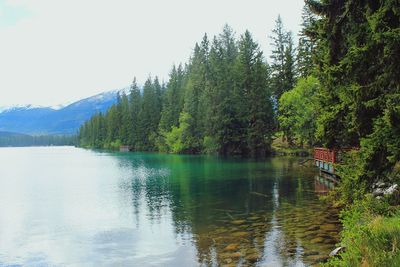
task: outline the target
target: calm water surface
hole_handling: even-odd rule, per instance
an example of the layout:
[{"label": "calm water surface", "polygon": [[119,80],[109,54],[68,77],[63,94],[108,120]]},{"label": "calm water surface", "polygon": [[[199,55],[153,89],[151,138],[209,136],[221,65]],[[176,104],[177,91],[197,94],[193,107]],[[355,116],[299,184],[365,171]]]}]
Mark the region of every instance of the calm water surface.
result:
[{"label": "calm water surface", "polygon": [[316,172],[313,168],[299,165],[301,159],[278,157],[261,161],[225,159],[214,157],[132,153],[112,153],[86,150],[69,147],[51,147],[47,148],[0,148],[0,266],[221,266],[308,266],[323,261],[338,241],[339,226],[336,211],[330,209],[319,201],[315,189],[322,187],[315,178]]}]

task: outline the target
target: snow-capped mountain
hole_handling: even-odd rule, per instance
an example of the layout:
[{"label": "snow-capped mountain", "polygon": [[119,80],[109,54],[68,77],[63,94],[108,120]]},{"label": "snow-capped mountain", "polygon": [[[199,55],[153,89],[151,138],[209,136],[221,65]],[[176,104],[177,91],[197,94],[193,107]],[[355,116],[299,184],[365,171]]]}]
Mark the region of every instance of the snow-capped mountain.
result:
[{"label": "snow-capped mountain", "polygon": [[118,90],[110,91],[80,100],[65,106],[48,107],[29,105],[22,105],[7,107],[0,107],[0,131],[12,132],[32,135],[49,134],[75,134],[83,122],[87,120],[96,113],[100,112],[104,112],[117,101],[117,94],[129,93],[129,88],[124,88]]}]

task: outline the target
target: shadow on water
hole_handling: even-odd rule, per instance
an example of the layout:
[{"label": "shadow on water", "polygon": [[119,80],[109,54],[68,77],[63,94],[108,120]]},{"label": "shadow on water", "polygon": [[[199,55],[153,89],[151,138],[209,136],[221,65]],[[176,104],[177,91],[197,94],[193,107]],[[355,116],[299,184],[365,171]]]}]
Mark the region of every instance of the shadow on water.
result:
[{"label": "shadow on water", "polygon": [[269,264],[275,266],[300,265],[313,265],[325,260],[338,241],[339,224],[337,211],[327,206],[318,199],[321,181],[313,178],[318,174],[313,168],[300,166],[298,158],[284,158],[280,157],[263,160],[228,159],[204,156],[174,155],[131,153],[115,153],[119,165],[126,174],[126,179],[121,180],[119,187],[131,199],[134,216],[138,229],[140,213],[145,211],[147,219],[154,224],[162,223],[167,213],[171,214],[175,235],[190,241],[196,249],[196,261],[201,265],[212,265],[227,264],[227,266]]}]

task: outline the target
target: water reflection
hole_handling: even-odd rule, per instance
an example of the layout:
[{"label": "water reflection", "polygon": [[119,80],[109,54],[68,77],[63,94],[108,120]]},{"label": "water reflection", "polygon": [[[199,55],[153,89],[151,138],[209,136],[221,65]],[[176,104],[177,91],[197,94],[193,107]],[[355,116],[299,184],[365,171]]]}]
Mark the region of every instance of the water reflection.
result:
[{"label": "water reflection", "polygon": [[49,266],[117,266],[218,266],[222,264],[229,266],[267,265],[276,266],[310,265],[323,261],[338,240],[338,225],[337,212],[322,204],[315,193],[315,171],[311,168],[302,167],[295,158],[277,158],[261,161],[218,158],[214,157],[124,153],[108,153],[69,148],[0,149],[0,162],[8,163],[0,167],[0,265]]},{"label": "water reflection", "polygon": [[[146,155],[151,158],[134,171],[131,190],[134,197],[143,195],[149,208],[149,217],[151,221],[155,218],[161,219],[170,209],[176,234],[188,238],[189,235],[197,252],[197,262],[202,265],[217,265],[222,263],[234,266],[239,265],[269,264],[279,266],[313,264],[323,261],[338,240],[338,225],[337,211],[325,207],[314,194],[313,171],[297,165],[298,159],[274,159],[263,162],[188,156],[164,156]],[[131,162],[132,155],[124,155],[119,159],[123,162]],[[148,174],[147,179],[140,179],[143,167],[147,169]],[[138,206],[137,199],[133,199],[134,207]]]}]

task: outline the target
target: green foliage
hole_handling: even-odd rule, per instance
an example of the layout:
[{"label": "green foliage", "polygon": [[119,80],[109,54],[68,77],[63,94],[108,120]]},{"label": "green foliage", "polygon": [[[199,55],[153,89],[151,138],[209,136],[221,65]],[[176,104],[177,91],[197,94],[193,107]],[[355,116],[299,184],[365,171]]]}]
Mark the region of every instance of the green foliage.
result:
[{"label": "green foliage", "polygon": [[208,136],[205,136],[203,142],[203,148],[204,146],[203,152],[207,154],[217,154],[220,148],[219,149],[219,145],[216,139],[212,137]]},{"label": "green foliage", "polygon": [[271,58],[272,86],[276,100],[280,100],[279,99],[283,93],[293,88],[296,81],[294,48],[292,34],[291,32],[285,30],[283,24],[282,20],[280,16],[278,16],[275,27],[273,30],[273,34],[271,37],[272,42],[271,44],[273,48]]},{"label": "green foliage", "polygon": [[304,5],[302,13],[302,25],[301,23],[302,28],[299,34],[299,40],[297,50],[297,56],[296,58],[297,62],[296,66],[299,77],[306,77],[310,75],[314,72],[315,66],[313,59],[315,52],[315,39],[311,33],[315,25],[317,19],[316,15],[312,13],[308,5]]},{"label": "green foliage", "polygon": [[170,74],[169,82],[167,84],[163,99],[161,117],[159,126],[161,130],[165,131],[169,131],[172,126],[178,126],[179,122],[179,115],[183,108],[184,102],[184,82],[185,74],[181,64],[177,69],[174,65]]},{"label": "green foliage", "polygon": [[265,156],[266,152],[270,149],[272,131],[274,122],[270,88],[268,86],[268,74],[267,67],[263,62],[263,55],[259,48],[258,44],[254,42],[250,33],[247,30],[239,42],[239,52],[236,64],[237,79],[236,86],[236,93],[241,103],[238,113],[239,119],[245,127],[246,144],[245,151],[249,151],[249,154],[253,156]]},{"label": "green foliage", "polygon": [[[201,42],[195,45],[193,55],[185,66],[173,67],[167,84],[161,86],[157,78],[153,79],[149,78],[145,83],[141,93],[134,79],[129,96],[123,95],[118,97],[118,102],[110,108],[105,115],[97,115],[83,125],[80,132],[80,144],[91,147],[114,147],[117,140],[123,145],[129,145],[132,150],[159,151],[174,153],[215,153],[227,155],[264,156],[270,151],[271,137],[275,122],[273,107],[269,67],[265,62],[259,46],[247,30],[238,41],[232,29],[226,25],[220,35],[214,37],[211,45],[206,34]],[[285,50],[285,57],[292,56],[291,43],[288,43],[289,48]]]},{"label": "green foliage", "polygon": [[337,258],[331,259],[325,266],[386,266],[388,267],[400,265],[400,210],[396,210],[390,207],[386,202],[375,199],[369,194],[365,199],[357,201],[350,207],[342,211],[341,216],[343,225],[342,238],[342,246],[346,246],[346,251]]},{"label": "green foliage", "polygon": [[167,152],[174,153],[184,153],[188,151],[192,146],[193,139],[189,132],[190,123],[192,119],[189,113],[182,112],[179,119],[179,127],[173,126],[170,132],[165,133],[165,140],[166,148]]},{"label": "green foliage", "polygon": [[321,88],[318,99],[320,114],[317,120],[317,136],[327,147],[360,147],[360,166],[359,179],[370,184],[379,179],[384,179],[392,170],[394,165],[400,158],[400,143],[398,139],[400,128],[400,69],[397,64],[400,60],[400,14],[397,1],[341,1],[326,0],[322,1],[307,1],[311,9],[321,16],[311,30],[317,41],[316,54],[317,71],[318,77],[321,82]]},{"label": "green foliage", "polygon": [[[160,119],[160,105],[159,101],[160,97],[158,90],[159,85],[156,77],[154,84],[150,77],[145,83],[143,90],[143,95],[141,103],[142,104],[141,109],[139,113],[139,126],[141,138],[137,147],[141,150],[146,150],[151,151],[155,149],[155,137],[157,132]],[[157,80],[157,84],[155,83]]]},{"label": "green foliage", "polygon": [[315,103],[316,101],[316,96],[320,87],[319,81],[313,76],[299,79],[295,88],[283,94],[279,100],[279,113],[278,120],[281,128],[289,144],[293,144],[296,143],[301,146],[305,143],[311,146],[315,144],[315,134],[316,130],[315,121],[318,114]]},{"label": "green foliage", "polygon": [[70,146],[77,145],[77,136],[73,135],[44,135],[34,136],[22,134],[15,134],[9,133],[11,134],[0,135],[0,147],[7,147],[11,146],[14,147],[37,146]]}]

